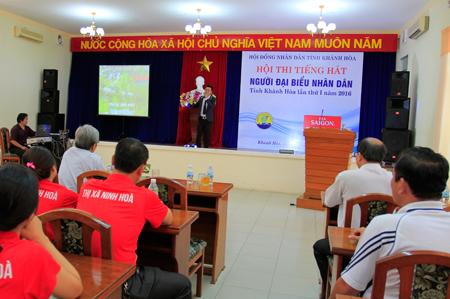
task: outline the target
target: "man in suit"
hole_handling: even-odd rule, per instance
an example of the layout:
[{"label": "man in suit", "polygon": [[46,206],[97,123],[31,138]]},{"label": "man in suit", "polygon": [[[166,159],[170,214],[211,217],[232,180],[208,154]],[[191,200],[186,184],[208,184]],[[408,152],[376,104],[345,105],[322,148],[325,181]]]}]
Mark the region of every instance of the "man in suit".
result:
[{"label": "man in suit", "polygon": [[194,108],[200,107],[198,118],[197,135],[196,141],[197,147],[201,147],[201,143],[202,139],[203,131],[205,131],[205,136],[204,147],[207,148],[209,147],[210,138],[211,134],[212,123],[214,120],[213,110],[215,106],[216,102],[216,97],[212,93],[213,87],[210,85],[206,85],[204,95],[194,104],[189,107]]}]

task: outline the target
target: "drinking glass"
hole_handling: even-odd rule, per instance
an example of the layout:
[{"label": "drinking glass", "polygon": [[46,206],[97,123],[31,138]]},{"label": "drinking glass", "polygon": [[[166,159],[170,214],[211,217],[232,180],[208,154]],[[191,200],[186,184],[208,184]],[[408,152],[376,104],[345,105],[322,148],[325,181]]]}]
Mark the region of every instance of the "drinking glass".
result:
[{"label": "drinking glass", "polygon": [[198,185],[209,186],[210,177],[207,174],[203,173],[199,173],[198,180]]}]

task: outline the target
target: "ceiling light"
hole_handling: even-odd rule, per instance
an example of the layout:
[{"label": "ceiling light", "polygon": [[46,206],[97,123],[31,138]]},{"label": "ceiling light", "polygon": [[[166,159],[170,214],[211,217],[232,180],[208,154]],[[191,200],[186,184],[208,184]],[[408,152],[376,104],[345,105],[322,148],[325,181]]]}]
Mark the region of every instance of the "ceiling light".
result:
[{"label": "ceiling light", "polygon": [[334,30],[336,30],[336,24],[334,23],[330,23],[327,25],[322,19],[322,11],[324,7],[324,5],[320,5],[320,19],[317,25],[317,27],[313,24],[312,23],[308,24],[306,28],[309,32],[312,38],[321,37],[325,38],[328,33],[331,36]]},{"label": "ceiling light", "polygon": [[199,14],[200,14],[201,9],[197,9],[198,13],[198,16],[197,23],[193,24],[189,23],[189,24],[185,26],[185,30],[191,34],[194,39],[194,37],[198,37],[201,35],[204,37],[202,38],[206,38],[207,35],[212,29],[210,25],[206,25],[206,26],[202,28],[201,26]]},{"label": "ceiling light", "polygon": [[94,39],[96,40],[100,40],[102,36],[106,35],[105,34],[104,29],[100,27],[96,27],[94,23],[94,18],[96,14],[95,12],[92,12],[93,20],[91,25],[87,27],[84,27],[80,28],[80,33],[84,35],[82,36],[86,37],[86,34],[89,34],[92,41]]}]

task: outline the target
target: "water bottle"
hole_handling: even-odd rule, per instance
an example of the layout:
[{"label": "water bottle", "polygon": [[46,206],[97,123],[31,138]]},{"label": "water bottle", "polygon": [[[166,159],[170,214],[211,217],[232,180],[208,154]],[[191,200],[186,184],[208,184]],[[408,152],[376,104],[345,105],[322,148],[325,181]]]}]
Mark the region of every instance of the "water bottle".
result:
[{"label": "water bottle", "polygon": [[111,173],[113,173],[114,165],[108,165],[107,167],[107,171]]},{"label": "water bottle", "polygon": [[213,183],[213,170],[212,165],[209,165],[208,172],[207,170],[207,175],[208,175],[210,179],[209,183],[210,187]]},{"label": "water bottle", "polygon": [[448,204],[449,198],[449,188],[447,184],[446,187],[443,193],[442,194],[442,201],[446,204]]},{"label": "water bottle", "polygon": [[150,190],[154,192],[158,195],[158,191],[159,191],[158,187],[156,183],[156,179],[151,179],[151,182],[148,188]]},{"label": "water bottle", "polygon": [[191,164],[190,163],[188,168],[187,175],[187,183],[188,185],[192,185],[193,183],[194,174],[193,169]]}]

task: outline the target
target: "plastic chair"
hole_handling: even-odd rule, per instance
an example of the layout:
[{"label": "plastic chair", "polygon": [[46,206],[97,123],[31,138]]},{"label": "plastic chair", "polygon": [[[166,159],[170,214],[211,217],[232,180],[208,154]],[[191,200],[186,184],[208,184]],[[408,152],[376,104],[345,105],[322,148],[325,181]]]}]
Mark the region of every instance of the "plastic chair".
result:
[{"label": "plastic chair", "polygon": [[[197,272],[197,282],[196,297],[202,297],[202,284],[204,268],[204,261],[206,242],[200,239],[191,238],[190,243],[189,279]],[[172,179],[163,177],[153,177],[141,180],[136,183],[136,186],[148,188],[152,179],[156,179],[156,184],[163,184],[168,186],[168,207],[172,209],[179,206],[174,205],[174,197],[175,193],[180,193],[180,205],[179,205],[180,210],[187,210],[187,187]],[[138,249],[146,249],[159,251],[159,248],[153,247],[149,248],[138,244]],[[161,252],[167,252],[167,248],[161,248]]]},{"label": "plastic chair", "polygon": [[[412,292],[423,292],[423,293],[413,295],[421,298],[428,289],[414,288],[419,267],[423,267],[429,265],[437,265],[447,267],[442,270],[442,283],[447,282],[447,287],[442,289],[448,290],[448,277],[450,270],[450,254],[436,251],[408,251],[406,252],[400,252],[377,260],[375,270],[371,298],[384,298],[387,273],[390,270],[397,269],[400,277],[400,289],[399,298],[412,298]],[[445,294],[445,298],[450,299],[450,292],[441,292]],[[431,289],[436,291],[433,292],[440,292],[440,290],[435,290],[430,283]],[[436,279],[436,277],[429,276],[433,279]],[[437,277],[438,282],[440,277]]]},{"label": "plastic chair", "polygon": [[20,164],[20,157],[15,154],[10,153],[9,148],[10,140],[10,136],[9,129],[5,127],[1,128],[0,131],[1,139],[0,137],[1,155],[1,165],[8,163],[15,163]]},{"label": "plastic chair", "polygon": [[107,171],[97,170],[93,170],[91,171],[87,171],[81,174],[77,177],[77,193],[80,193],[81,187],[83,185],[84,181],[84,179],[101,178],[105,179],[108,178],[111,173]]},{"label": "plastic chair", "polygon": [[63,251],[63,238],[61,226],[61,221],[66,219],[79,222],[82,224],[83,253],[87,256],[92,256],[92,236],[94,231],[100,232],[102,258],[111,260],[113,259],[112,244],[111,226],[93,215],[85,211],[74,209],[66,208],[64,209],[60,209],[49,211],[38,216],[42,223],[44,232],[47,233],[46,226],[47,228],[46,222],[50,223],[54,233],[55,239],[55,246],[59,251]]}]

